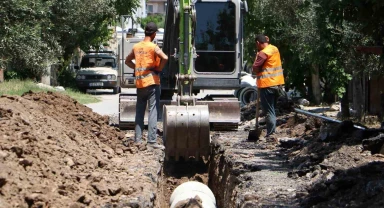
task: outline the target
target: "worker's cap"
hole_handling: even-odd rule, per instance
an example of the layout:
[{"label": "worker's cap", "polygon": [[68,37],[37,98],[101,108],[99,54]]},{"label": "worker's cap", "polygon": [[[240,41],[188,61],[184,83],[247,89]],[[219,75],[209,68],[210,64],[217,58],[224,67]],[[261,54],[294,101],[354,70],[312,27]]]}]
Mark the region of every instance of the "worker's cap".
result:
[{"label": "worker's cap", "polygon": [[148,22],[145,28],[145,33],[152,34],[158,31],[157,25],[153,22],[149,22],[149,24]]}]

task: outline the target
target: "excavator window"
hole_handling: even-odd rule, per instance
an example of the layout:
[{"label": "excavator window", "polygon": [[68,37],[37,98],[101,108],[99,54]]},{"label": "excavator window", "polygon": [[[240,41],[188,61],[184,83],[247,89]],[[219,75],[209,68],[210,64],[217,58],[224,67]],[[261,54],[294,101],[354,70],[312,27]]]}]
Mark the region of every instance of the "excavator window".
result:
[{"label": "excavator window", "polygon": [[226,73],[235,71],[236,55],[236,25],[235,4],[231,2],[196,2],[196,17],[197,19],[195,37],[195,45],[198,56],[195,63],[195,70],[198,72],[205,72],[209,73],[214,72],[224,72]]}]

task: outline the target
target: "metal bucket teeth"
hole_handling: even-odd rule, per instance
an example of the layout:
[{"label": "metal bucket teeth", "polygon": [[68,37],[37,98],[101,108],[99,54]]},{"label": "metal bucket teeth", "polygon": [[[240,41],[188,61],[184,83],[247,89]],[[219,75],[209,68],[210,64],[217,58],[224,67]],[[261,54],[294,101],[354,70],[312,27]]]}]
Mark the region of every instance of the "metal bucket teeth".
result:
[{"label": "metal bucket teeth", "polygon": [[191,157],[195,157],[196,160],[201,156],[208,157],[210,150],[210,137],[209,130],[210,132],[209,119],[209,109],[207,105],[187,106],[170,106],[164,105],[163,110],[163,122],[165,147],[165,152],[166,160],[169,160],[172,156],[177,162],[181,156],[185,159],[189,159]]}]

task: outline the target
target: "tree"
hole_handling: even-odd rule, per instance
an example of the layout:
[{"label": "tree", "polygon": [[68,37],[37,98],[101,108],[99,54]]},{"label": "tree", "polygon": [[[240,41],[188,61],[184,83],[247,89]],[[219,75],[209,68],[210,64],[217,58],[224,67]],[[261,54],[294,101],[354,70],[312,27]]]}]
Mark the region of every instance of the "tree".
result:
[{"label": "tree", "polygon": [[74,49],[79,47],[85,51],[91,47],[97,48],[111,38],[111,31],[107,28],[115,19],[116,15],[130,13],[139,5],[137,0],[130,1],[116,0],[7,0],[2,0],[0,4],[0,68],[12,69],[19,72],[20,78],[39,78],[46,70],[47,66],[56,62],[67,63],[71,57]]},{"label": "tree", "polygon": [[12,69],[19,73],[20,78],[36,78],[42,75],[50,60],[54,59],[55,55],[61,50],[55,39],[47,34],[42,34],[42,28],[50,22],[47,16],[51,2],[47,1],[13,0],[0,1],[0,24],[2,28],[0,30],[0,68]]}]

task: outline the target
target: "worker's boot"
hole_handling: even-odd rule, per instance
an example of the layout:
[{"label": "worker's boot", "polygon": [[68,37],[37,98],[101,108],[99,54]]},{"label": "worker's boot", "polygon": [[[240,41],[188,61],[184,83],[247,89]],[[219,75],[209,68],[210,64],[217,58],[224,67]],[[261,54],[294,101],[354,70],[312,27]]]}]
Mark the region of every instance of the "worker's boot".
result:
[{"label": "worker's boot", "polygon": [[160,145],[156,143],[147,143],[147,149],[151,150],[156,149],[164,150],[166,148],[162,145]]}]

